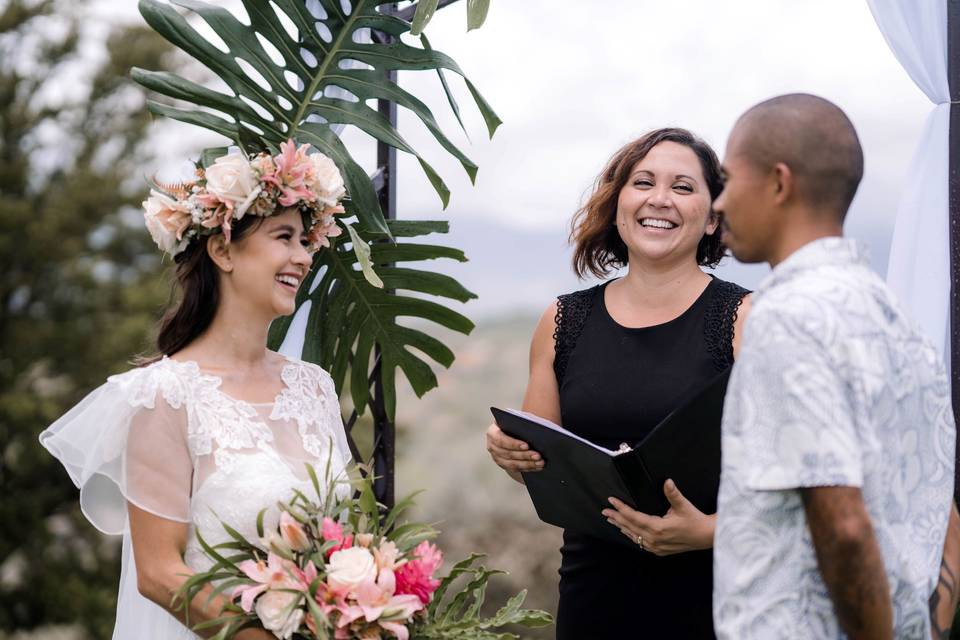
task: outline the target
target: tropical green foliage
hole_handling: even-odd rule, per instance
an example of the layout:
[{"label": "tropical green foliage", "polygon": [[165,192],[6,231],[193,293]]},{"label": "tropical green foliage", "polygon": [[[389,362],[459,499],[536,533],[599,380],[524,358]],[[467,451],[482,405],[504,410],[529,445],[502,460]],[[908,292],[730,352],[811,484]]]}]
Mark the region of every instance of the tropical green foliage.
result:
[{"label": "tropical green foliage", "polygon": [[3,496],[0,502],[0,634],[50,624],[76,624],[92,638],[109,638],[113,625],[119,569],[119,540],[105,538],[88,525],[80,511],[76,490],[62,466],[38,444],[37,434],[111,374],[129,368],[129,357],[148,348],[150,331],[168,294],[157,253],[136,213],[143,195],[142,166],[156,161],[141,152],[150,120],[137,87],[127,77],[129,66],[170,64],[171,47],[147,28],[121,28],[108,37],[102,62],[83,61],[97,43],[82,40],[83,11],[73,2],[22,2],[15,0],[0,7],[0,101],[4,107],[0,117],[0,474]]},{"label": "tropical green foliage", "polygon": [[[474,178],[478,167],[442,132],[429,107],[389,78],[388,71],[431,70],[439,73],[452,108],[460,112],[442,74],[445,69],[464,76],[457,64],[420,37],[421,47],[410,45],[400,37],[411,31],[411,24],[382,10],[385,0],[355,0],[347,13],[339,0],[277,0],[272,3],[242,0],[250,24],[244,23],[227,10],[194,0],[177,0],[175,4],[205,21],[226,46],[226,52],[206,39],[172,6],[153,0],[140,0],[140,10],[152,28],[212,70],[234,93],[221,93],[169,72],[135,69],[132,76],[146,88],[189,105],[183,108],[151,101],[150,108],[155,113],[216,131],[247,152],[276,149],[287,138],[310,144],[333,159],[341,170],[349,193],[348,215],[341,223],[350,229],[342,242],[351,246],[353,257],[344,245],[318,254],[308,281],[320,282],[313,292],[303,291],[299,300],[312,303],[304,356],[330,370],[341,392],[349,378],[355,408],[361,413],[366,405],[375,344],[379,345],[388,416],[393,417],[395,370],[399,366],[419,395],[437,385],[425,356],[447,367],[454,359],[448,348],[425,332],[401,325],[400,318],[420,318],[467,334],[474,326],[465,317],[437,303],[394,292],[403,290],[464,301],[473,296],[454,280],[427,271],[396,267],[372,269],[372,265],[446,257],[464,260],[459,250],[398,243],[397,228],[409,236],[446,231],[438,224],[392,226],[384,218],[373,183],[339,139],[339,125],[353,125],[379,141],[415,156],[445,208],[450,191],[438,173],[369,102],[387,99],[415,114],[437,141]],[[463,78],[492,136],[500,120],[467,78]],[[480,25],[486,12],[486,2],[473,2],[467,7],[471,26]],[[278,323],[271,332],[271,347],[279,347],[290,321]],[[225,149],[206,154],[208,160]],[[369,250],[360,240],[375,243]]]}]

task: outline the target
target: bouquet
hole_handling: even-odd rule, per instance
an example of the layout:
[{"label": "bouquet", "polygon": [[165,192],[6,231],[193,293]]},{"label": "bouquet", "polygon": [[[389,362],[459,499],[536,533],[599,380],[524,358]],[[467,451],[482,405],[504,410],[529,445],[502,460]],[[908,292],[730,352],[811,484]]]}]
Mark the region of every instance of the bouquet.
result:
[{"label": "bouquet", "polygon": [[489,577],[503,572],[476,565],[482,555],[475,554],[455,564],[446,576],[437,576],[444,555],[431,541],[440,533],[430,525],[397,521],[413,503],[414,493],[387,511],[375,499],[370,475],[352,474],[353,497],[342,498],[335,482],[327,483],[330,488],[323,497],[314,468],[307,466],[319,503],[295,490],[289,502],[278,504],[280,514],[277,526],[265,531],[263,509],[257,520],[258,541],[247,540],[228,525],[223,525],[232,540],[211,546],[198,535],[199,542],[213,563],[209,570],[191,576],[175,595],[186,612],[190,601],[209,584],[213,586],[210,599],[222,593],[230,599],[222,617],[197,625],[194,629],[221,627],[214,640],[226,640],[242,629],[259,625],[281,639],[322,640],[384,639],[413,640],[469,639],[486,640],[517,638],[514,634],[496,630],[510,624],[532,627],[551,625],[552,617],[544,611],[521,609],[527,591],[520,592],[489,618],[480,614]]}]

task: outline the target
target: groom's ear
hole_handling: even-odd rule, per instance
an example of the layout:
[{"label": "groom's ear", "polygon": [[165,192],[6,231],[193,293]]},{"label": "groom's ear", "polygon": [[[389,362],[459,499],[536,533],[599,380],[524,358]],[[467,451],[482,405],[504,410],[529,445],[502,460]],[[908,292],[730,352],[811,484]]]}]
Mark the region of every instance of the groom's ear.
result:
[{"label": "groom's ear", "polygon": [[771,188],[773,192],[774,202],[779,205],[784,204],[794,196],[796,187],[795,176],[790,168],[786,163],[780,162],[773,165],[771,173]]}]

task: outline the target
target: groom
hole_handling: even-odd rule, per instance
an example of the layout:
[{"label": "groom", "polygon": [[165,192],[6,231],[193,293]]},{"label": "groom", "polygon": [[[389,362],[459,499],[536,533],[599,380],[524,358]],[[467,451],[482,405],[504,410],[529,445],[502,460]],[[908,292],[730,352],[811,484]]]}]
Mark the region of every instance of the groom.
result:
[{"label": "groom", "polygon": [[723,240],[742,262],[768,262],[774,270],[758,287],[729,386],[723,422],[723,457],[715,546],[714,616],[718,637],[739,640],[787,638],[930,638],[933,613],[935,638],[955,608],[960,522],[952,505],[955,430],[947,379],[937,353],[906,318],[856,242],[842,237],[842,223],[862,176],[863,154],[853,125],[838,107],[816,96],[798,94],[776,97],[753,107],[740,118],[730,136],[724,162],[727,186],[713,206],[723,219]]}]

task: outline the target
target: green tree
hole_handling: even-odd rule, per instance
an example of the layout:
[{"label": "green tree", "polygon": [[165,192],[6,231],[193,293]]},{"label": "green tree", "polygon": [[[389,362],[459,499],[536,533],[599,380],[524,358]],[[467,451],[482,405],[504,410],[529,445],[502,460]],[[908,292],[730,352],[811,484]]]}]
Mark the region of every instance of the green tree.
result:
[{"label": "green tree", "polygon": [[0,8],[0,101],[0,290],[0,492],[0,630],[25,629],[48,623],[78,622],[94,638],[108,637],[112,627],[119,570],[119,541],[98,534],[80,515],[76,490],[62,468],[38,443],[37,434],[110,374],[127,368],[131,355],[149,348],[149,336],[167,295],[158,254],[136,218],[144,190],[143,167],[148,165],[145,141],[150,120],[139,90],[127,79],[130,66],[169,66],[170,47],[147,27],[118,27],[106,41],[107,56],[100,63],[85,61],[83,8],[65,1],[13,1]]}]

